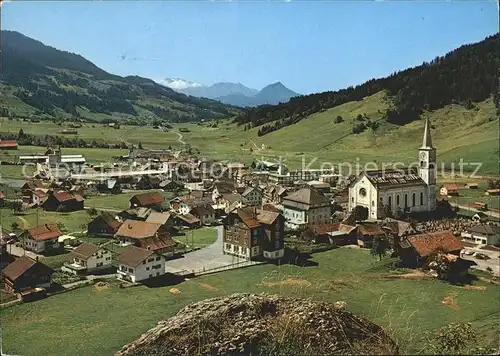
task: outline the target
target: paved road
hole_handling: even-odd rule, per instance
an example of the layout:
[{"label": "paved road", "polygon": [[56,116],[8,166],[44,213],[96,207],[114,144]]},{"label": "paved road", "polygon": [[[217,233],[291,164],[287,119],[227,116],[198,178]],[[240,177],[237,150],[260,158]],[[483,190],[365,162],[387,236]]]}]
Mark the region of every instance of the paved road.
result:
[{"label": "paved road", "polygon": [[215,228],[218,230],[218,237],[216,242],[199,250],[187,253],[181,258],[173,260],[168,260],[166,263],[166,268],[167,272],[174,273],[182,271],[190,271],[194,270],[200,273],[205,267],[205,270],[222,267],[229,266],[235,263],[242,263],[247,260],[229,255],[225,255],[222,253],[223,245],[223,226],[219,226]]},{"label": "paved road", "polygon": [[476,262],[477,264],[476,268],[485,271],[489,267],[492,269],[494,274],[498,276],[500,275],[500,251],[490,251],[477,248],[465,247],[464,250],[470,250],[474,252],[478,252],[486,255],[491,258],[487,260],[476,259],[475,257],[463,254],[462,258]]},{"label": "paved road", "polygon": [[[489,216],[495,217],[496,218],[500,218],[500,212],[497,212],[489,210],[487,211],[481,211],[484,213]],[[454,205],[459,207],[461,209],[470,211],[474,212],[478,212],[478,209],[466,206],[454,204]]]}]

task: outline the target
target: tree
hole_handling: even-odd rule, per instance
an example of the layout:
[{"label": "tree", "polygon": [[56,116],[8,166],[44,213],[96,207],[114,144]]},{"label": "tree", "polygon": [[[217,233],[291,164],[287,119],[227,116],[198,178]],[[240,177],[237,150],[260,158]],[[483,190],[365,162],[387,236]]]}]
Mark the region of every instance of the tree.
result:
[{"label": "tree", "polygon": [[373,241],[373,243],[371,251],[371,255],[375,257],[375,256],[379,256],[379,260],[382,261],[382,257],[386,256],[389,246],[388,240],[384,237],[376,236]]},{"label": "tree", "polygon": [[91,207],[87,210],[87,214],[88,214],[90,218],[92,218],[98,215],[98,212],[96,208],[92,207]]},{"label": "tree", "polygon": [[25,137],[25,135],[23,129],[21,128],[18,133],[18,139],[21,139]]},{"label": "tree", "polygon": [[138,149],[143,149],[142,144],[140,141],[138,144]]},{"label": "tree", "polygon": [[251,166],[252,169],[255,169],[256,168],[256,164],[255,161],[252,161]]},{"label": "tree", "polygon": [[344,118],[343,120],[342,116],[338,115],[334,120],[335,125],[336,124],[339,123],[344,122]]},{"label": "tree", "polygon": [[354,207],[352,214],[354,217],[355,221],[363,221],[367,219],[368,219],[368,212],[369,212],[367,207],[365,207],[357,205],[357,206]]},{"label": "tree", "polygon": [[437,330],[433,339],[431,340],[430,344],[436,354],[449,354],[468,353],[469,349],[467,348],[474,348],[474,344],[476,341],[476,335],[470,323],[456,324],[458,323],[450,323],[438,329]]},{"label": "tree", "polygon": [[58,230],[59,229],[62,233],[62,231],[66,231],[66,227],[64,223],[61,222],[57,223]]},{"label": "tree", "polygon": [[21,201],[13,201],[11,207],[12,205],[12,211],[13,209],[14,213],[18,213],[22,211],[22,209],[23,205]]}]

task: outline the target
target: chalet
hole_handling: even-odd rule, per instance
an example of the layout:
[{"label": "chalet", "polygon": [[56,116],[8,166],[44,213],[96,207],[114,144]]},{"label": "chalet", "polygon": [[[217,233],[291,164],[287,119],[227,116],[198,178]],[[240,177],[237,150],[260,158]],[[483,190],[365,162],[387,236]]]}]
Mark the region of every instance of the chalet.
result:
[{"label": "chalet", "polygon": [[169,230],[174,224],[174,215],[168,212],[151,212],[145,221],[148,223],[160,224],[168,228]]},{"label": "chalet", "polygon": [[460,235],[467,240],[470,240],[477,244],[495,245],[500,244],[500,226],[495,225],[491,224],[480,224],[468,228]]},{"label": "chalet", "polygon": [[364,222],[366,223],[359,224],[358,228],[357,241],[359,246],[366,248],[371,248],[373,244],[373,240],[377,237],[386,237],[386,231],[382,227],[382,226],[376,223],[368,223]]},{"label": "chalet", "polygon": [[201,227],[201,223],[200,219],[193,215],[189,213],[185,213],[187,214],[179,214],[175,216],[174,221],[176,225],[180,226],[184,226],[191,229],[197,228]]},{"label": "chalet", "polygon": [[216,217],[215,211],[212,206],[211,204],[202,204],[195,206],[189,213],[199,219],[201,224],[204,225],[211,225],[215,223]]},{"label": "chalet", "polygon": [[221,197],[223,194],[234,193],[236,190],[236,185],[234,182],[228,181],[220,181],[222,182],[218,182],[214,183],[212,191],[212,200],[216,202],[216,199]]},{"label": "chalet", "polygon": [[84,209],[84,198],[78,194],[72,193],[65,191],[59,191],[57,192],[49,192],[46,198],[41,205],[42,208],[47,211],[68,212],[76,211]]},{"label": "chalet", "polygon": [[181,214],[185,214],[190,212],[190,211],[198,206],[203,205],[203,206],[212,204],[211,198],[207,196],[200,198],[192,194],[175,198],[171,202],[171,208],[176,212]]},{"label": "chalet", "polygon": [[[41,198],[36,197],[35,191],[43,192],[46,197],[47,188],[41,180],[37,179],[35,180],[27,181],[21,188],[22,199],[24,204],[32,204],[34,203],[38,205],[42,202]],[[42,193],[38,193],[38,195],[42,195]]]},{"label": "chalet", "polygon": [[184,185],[178,182],[171,180],[162,180],[159,184],[159,188],[164,190],[165,191],[178,191],[184,188]]},{"label": "chalet", "polygon": [[133,246],[130,246],[120,254],[117,259],[118,265],[117,271],[119,278],[134,283],[163,275],[165,274],[165,257],[162,255],[153,251]]},{"label": "chalet", "polygon": [[130,200],[130,208],[144,207],[151,208],[161,209],[165,201],[164,197],[161,193],[157,192],[150,192],[146,193],[140,194],[133,196]]},{"label": "chalet", "polygon": [[129,219],[134,220],[136,220],[145,221],[152,212],[152,209],[144,207],[137,207],[139,208],[128,209],[121,212],[117,214],[117,216],[118,220],[122,222]]},{"label": "chalet", "polygon": [[477,183],[467,183],[463,186],[467,189],[479,189],[479,184]]},{"label": "chalet", "polygon": [[50,287],[52,278],[53,271],[49,266],[25,256],[24,256],[17,259],[11,263],[4,269],[2,273],[5,290],[12,293],[16,293],[39,287],[44,288]]},{"label": "chalet", "polygon": [[414,228],[411,223],[404,221],[388,218],[384,220],[382,227],[387,233],[389,237],[390,236],[393,243],[398,243],[403,238],[409,235],[416,234],[416,230]]},{"label": "chalet", "polygon": [[283,199],[289,192],[287,188],[281,186],[273,185],[268,185],[264,195],[266,201],[272,203],[281,204],[283,200]]},{"label": "chalet", "polygon": [[428,257],[438,252],[448,254],[459,256],[460,252],[463,247],[461,241],[456,238],[451,231],[439,231],[437,232],[427,233],[409,236],[402,239],[398,247],[396,246],[397,251],[404,266],[410,268],[415,268],[426,264]]},{"label": "chalet", "polygon": [[249,208],[237,209],[229,214],[224,221],[223,249],[223,253],[232,255],[249,260],[262,256],[267,259],[278,259],[284,257],[284,226],[285,220],[281,214],[274,212],[248,207]]},{"label": "chalet", "polygon": [[135,186],[136,189],[143,190],[156,189],[160,188],[161,178],[159,177],[152,177],[148,175],[143,175],[145,176],[141,176]]},{"label": "chalet", "polygon": [[95,245],[87,243],[83,243],[69,253],[72,258],[72,261],[64,264],[62,268],[63,271],[71,273],[75,275],[84,275],[109,268],[112,266],[112,256],[111,252],[104,248],[101,248]]},{"label": "chalet", "polygon": [[24,231],[20,234],[19,239],[22,243],[24,249],[37,253],[41,253],[55,249],[61,248],[58,239],[62,234],[56,225],[47,224],[28,229]]},{"label": "chalet", "polygon": [[10,140],[0,140],[0,150],[17,150],[18,148],[18,144],[16,141]]},{"label": "chalet", "polygon": [[134,220],[126,220],[120,227],[115,235],[116,239],[123,243],[127,243],[132,244],[138,247],[151,250],[160,254],[173,255],[176,244],[169,234],[167,227],[161,224],[157,224]]},{"label": "chalet", "polygon": [[329,193],[330,191],[330,184],[326,182],[323,182],[314,180],[312,181],[307,182],[307,185],[312,187],[323,193]]},{"label": "chalet", "polygon": [[121,186],[120,182],[116,179],[106,179],[95,184],[95,190],[101,193],[117,194],[121,192]]},{"label": "chalet", "polygon": [[327,198],[320,192],[314,188],[309,187],[307,188],[303,188],[283,198],[284,215],[287,227],[294,229],[298,229],[310,225],[318,225],[330,223],[331,211],[331,204],[329,199]]},{"label": "chalet", "polygon": [[248,206],[254,206],[261,207],[262,203],[262,199],[263,197],[262,193],[258,188],[254,187],[248,187],[241,193],[242,201],[243,205]]},{"label": "chalet", "polygon": [[237,208],[241,208],[244,206],[243,201],[243,197],[238,193],[224,193],[217,201],[217,206],[223,208],[226,213],[233,210]]},{"label": "chalet", "polygon": [[496,196],[500,195],[500,189],[487,189],[485,193],[485,195]]},{"label": "chalet", "polygon": [[440,189],[439,193],[444,196],[458,196],[459,194],[459,188],[457,184],[445,184],[441,186]]},{"label": "chalet", "polygon": [[109,236],[111,237],[115,235],[122,223],[118,221],[113,214],[105,211],[96,217],[88,224],[87,231],[88,235],[95,236]]}]

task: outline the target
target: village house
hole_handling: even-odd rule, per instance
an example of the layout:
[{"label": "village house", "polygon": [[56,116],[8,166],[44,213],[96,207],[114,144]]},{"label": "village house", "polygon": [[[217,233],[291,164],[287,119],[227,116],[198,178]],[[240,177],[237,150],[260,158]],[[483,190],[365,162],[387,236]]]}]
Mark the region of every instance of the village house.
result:
[{"label": "village house", "polygon": [[[47,188],[40,179],[28,181],[21,187],[21,192],[23,203],[28,204],[35,204],[40,205],[40,204],[46,196]],[[42,192],[37,194],[36,192]]]},{"label": "village house", "polygon": [[122,190],[121,183],[116,179],[107,179],[97,182],[95,185],[95,190],[100,193],[115,194],[119,194]]},{"label": "village house", "polygon": [[175,192],[176,191],[182,190],[184,187],[184,185],[178,182],[171,180],[169,180],[165,179],[160,182],[159,187],[165,191]]},{"label": "village house", "polygon": [[438,252],[448,254],[459,256],[460,252],[464,245],[455,237],[451,231],[438,231],[436,232],[419,234],[406,237],[402,239],[399,245],[395,247],[404,267],[411,268],[421,267],[428,262],[428,257]]},{"label": "village house", "polygon": [[470,189],[479,189],[479,184],[477,183],[466,183],[464,186],[465,188]]},{"label": "village house", "polygon": [[457,184],[445,184],[440,187],[440,194],[444,196],[458,196],[459,194],[459,188]]},{"label": "village house", "polygon": [[157,277],[165,274],[165,257],[160,254],[153,251],[133,246],[130,246],[120,254],[117,259],[118,264],[117,271],[119,278],[130,282],[135,283],[155,277]]},{"label": "village house", "polygon": [[307,188],[303,188],[291,194],[284,197],[283,202],[283,206],[284,216],[286,220],[286,226],[292,229],[298,229],[303,228],[309,225],[317,225],[330,223],[331,211],[331,207],[330,200],[327,198],[320,192],[314,188],[309,187]]},{"label": "village house", "polygon": [[485,195],[496,196],[500,195],[500,189],[488,189],[485,191]]},{"label": "village house", "polygon": [[59,245],[58,239],[62,234],[56,225],[50,224],[43,225],[31,228],[24,231],[19,235],[19,239],[22,243],[24,249],[38,253],[43,253],[51,250],[60,248],[60,243]]},{"label": "village house", "polygon": [[201,224],[204,225],[211,225],[215,223],[216,219],[216,214],[214,209],[211,204],[202,204],[195,206],[189,213],[199,219]]},{"label": "village house", "polygon": [[140,177],[135,186],[136,189],[141,190],[158,189],[160,188],[160,184],[162,180],[160,177],[152,177],[148,175],[145,175]]},{"label": "village house", "polygon": [[167,229],[168,230],[173,227],[174,223],[174,214],[173,214],[169,212],[158,212],[152,211],[144,222],[148,222],[146,223],[160,224],[166,227]]},{"label": "village house", "polygon": [[70,252],[70,256],[72,257],[72,261],[64,264],[61,270],[76,275],[84,275],[109,268],[112,266],[112,256],[111,252],[104,248],[101,248],[95,245],[87,243],[83,243]]},{"label": "village house", "polygon": [[471,241],[476,244],[496,245],[500,244],[500,226],[491,224],[479,224],[468,228],[460,235],[465,239]]},{"label": "village house", "polygon": [[237,209],[232,212],[225,218],[224,225],[223,248],[223,253],[233,255],[250,260],[254,259],[260,255],[267,259],[278,259],[284,257],[284,219],[281,214],[274,212],[248,207],[249,208]]},{"label": "village house", "polygon": [[91,236],[107,236],[111,237],[115,235],[122,223],[116,219],[114,215],[106,211],[104,211],[99,215],[92,220],[88,225],[87,230],[87,234]]},{"label": "village house", "polygon": [[52,275],[54,271],[48,266],[42,263],[25,256],[18,258],[7,266],[2,273],[5,290],[11,293],[17,293],[36,288],[49,288],[51,285]]},{"label": "village house", "polygon": [[189,213],[185,213],[187,214],[179,214],[175,215],[174,220],[175,225],[180,226],[182,226],[191,229],[195,229],[201,227],[201,223],[200,219],[193,215]]},{"label": "village house", "polygon": [[0,150],[16,150],[18,149],[18,145],[17,141],[9,140],[1,140],[0,138]]},{"label": "village house", "polygon": [[65,191],[61,191],[55,192],[49,191],[46,198],[41,205],[42,208],[47,211],[68,212],[76,211],[84,209],[84,198],[77,194],[72,193]]},{"label": "village house", "polygon": [[330,183],[314,180],[312,181],[307,182],[307,185],[312,187],[325,194],[330,192]]},{"label": "village house", "polygon": [[262,205],[263,194],[262,193],[259,188],[253,187],[247,187],[241,194],[243,206],[254,206],[261,207]]},{"label": "village house", "polygon": [[166,226],[161,224],[157,224],[134,220],[126,220],[120,227],[114,237],[122,243],[128,243],[144,249],[150,250],[165,255],[173,255],[175,249],[176,243],[171,237]]},{"label": "village house", "polygon": [[481,211],[479,212],[474,214],[471,218],[472,221],[484,223],[488,221],[488,217],[490,217],[485,213]]},{"label": "village house", "polygon": [[358,225],[357,234],[357,242],[360,247],[365,248],[371,248],[373,244],[373,240],[377,237],[382,238],[386,238],[386,233],[380,224],[364,222]]},{"label": "village house", "polygon": [[164,197],[161,193],[157,192],[149,192],[146,193],[135,195],[130,199],[130,208],[144,207],[157,209],[161,209],[165,201]]}]

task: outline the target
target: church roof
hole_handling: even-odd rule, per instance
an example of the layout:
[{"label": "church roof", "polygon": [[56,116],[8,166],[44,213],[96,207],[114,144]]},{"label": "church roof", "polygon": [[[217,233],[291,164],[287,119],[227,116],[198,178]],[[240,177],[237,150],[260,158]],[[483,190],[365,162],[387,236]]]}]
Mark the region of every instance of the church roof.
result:
[{"label": "church roof", "polygon": [[425,181],[419,176],[416,169],[406,168],[395,170],[383,170],[365,171],[364,173],[367,178],[377,189],[382,188],[388,187],[405,186],[426,185]]},{"label": "church roof", "polygon": [[429,120],[427,119],[426,118],[424,133],[422,147],[420,148],[433,148],[432,143]]}]

